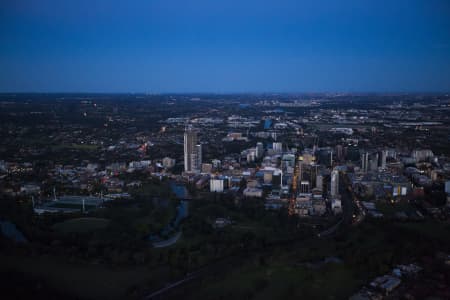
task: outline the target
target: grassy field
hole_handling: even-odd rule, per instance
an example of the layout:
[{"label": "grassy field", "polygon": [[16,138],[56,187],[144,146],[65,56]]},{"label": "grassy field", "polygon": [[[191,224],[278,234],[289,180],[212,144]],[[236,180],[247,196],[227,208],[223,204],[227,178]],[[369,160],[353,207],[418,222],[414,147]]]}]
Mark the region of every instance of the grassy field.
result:
[{"label": "grassy field", "polygon": [[72,219],[59,223],[54,224],[53,227],[55,230],[64,233],[81,233],[94,231],[106,228],[110,222],[108,219],[100,218],[75,218],[77,219]]}]

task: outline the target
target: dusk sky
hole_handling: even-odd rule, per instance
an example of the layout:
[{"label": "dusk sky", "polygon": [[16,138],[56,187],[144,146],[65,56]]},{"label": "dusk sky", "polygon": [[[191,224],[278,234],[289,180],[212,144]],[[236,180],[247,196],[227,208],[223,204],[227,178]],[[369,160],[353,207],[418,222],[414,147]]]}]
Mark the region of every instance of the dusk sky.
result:
[{"label": "dusk sky", "polygon": [[1,0],[0,8],[0,92],[218,92],[389,92],[450,91],[450,0],[393,0],[297,1],[171,0],[152,1],[36,0]]}]

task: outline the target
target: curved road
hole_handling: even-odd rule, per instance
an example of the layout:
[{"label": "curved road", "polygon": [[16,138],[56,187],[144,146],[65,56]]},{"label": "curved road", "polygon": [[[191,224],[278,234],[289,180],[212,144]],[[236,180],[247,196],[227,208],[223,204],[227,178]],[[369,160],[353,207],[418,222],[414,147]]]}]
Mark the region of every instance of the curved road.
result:
[{"label": "curved road", "polygon": [[172,237],[166,240],[161,241],[153,243],[153,247],[158,248],[166,247],[172,245],[176,243],[181,236],[182,234],[182,232],[180,231],[176,233],[175,236]]}]

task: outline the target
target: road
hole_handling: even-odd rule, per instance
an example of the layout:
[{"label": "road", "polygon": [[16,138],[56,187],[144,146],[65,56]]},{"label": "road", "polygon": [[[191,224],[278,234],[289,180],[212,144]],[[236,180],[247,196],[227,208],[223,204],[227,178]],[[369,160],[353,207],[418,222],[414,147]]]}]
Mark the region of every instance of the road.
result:
[{"label": "road", "polygon": [[170,284],[163,288],[146,296],[144,299],[148,300],[150,299],[154,299],[168,291],[195,278],[198,277],[194,274],[189,274],[184,278],[180,280]]},{"label": "road", "polygon": [[[355,214],[355,204],[353,200],[353,196],[349,190],[348,188],[348,184],[347,180],[339,180],[344,183],[340,186],[341,199],[343,208],[343,223],[347,225],[351,225],[353,222],[353,217]],[[343,175],[341,177],[342,179],[347,178],[345,177],[347,176]]]},{"label": "road", "polygon": [[351,185],[347,176],[344,176],[346,188],[345,193],[353,204],[352,220],[352,224],[354,225],[358,225],[360,223],[365,219],[366,215],[366,211],[361,204],[359,200],[355,195],[352,189]]},{"label": "road", "polygon": [[316,236],[321,237],[328,237],[337,232],[340,227],[343,226],[352,224],[353,220],[353,216],[355,213],[355,209],[353,200],[353,196],[347,187],[349,183],[345,175],[341,173],[339,182],[340,184],[339,188],[341,197],[342,205],[342,219],[334,225],[327,229],[321,232]]},{"label": "road", "polygon": [[240,265],[242,259],[248,259],[244,256],[238,255],[230,255],[216,260],[205,266],[201,267],[195,271],[190,273],[186,274],[184,278],[169,284],[162,288],[143,297],[143,299],[147,300],[154,299],[163,299],[163,295],[165,295],[174,289],[184,284],[186,284],[194,280],[194,279],[199,280],[213,276],[216,276],[218,272],[222,273],[234,268],[235,264]]},{"label": "road", "polygon": [[172,237],[166,240],[161,241],[153,243],[153,247],[158,248],[166,247],[172,245],[176,243],[181,236],[182,234],[182,232],[180,231],[176,233],[175,236]]}]

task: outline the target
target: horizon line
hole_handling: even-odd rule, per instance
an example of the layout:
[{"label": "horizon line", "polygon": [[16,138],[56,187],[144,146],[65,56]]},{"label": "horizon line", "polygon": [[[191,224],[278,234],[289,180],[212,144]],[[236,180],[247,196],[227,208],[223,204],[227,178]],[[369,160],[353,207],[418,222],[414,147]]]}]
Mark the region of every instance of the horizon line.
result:
[{"label": "horizon line", "polygon": [[146,95],[150,96],[155,95],[265,95],[269,94],[290,95],[301,94],[299,95],[318,94],[345,94],[349,95],[353,94],[355,95],[359,94],[374,95],[404,95],[435,94],[450,94],[450,90],[448,91],[303,91],[293,92],[271,91],[252,91],[218,92],[199,91],[181,92],[146,92],[142,91],[136,92],[124,91],[118,92],[96,91],[0,91],[0,95],[10,95],[33,94],[85,94],[108,95]]}]

